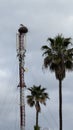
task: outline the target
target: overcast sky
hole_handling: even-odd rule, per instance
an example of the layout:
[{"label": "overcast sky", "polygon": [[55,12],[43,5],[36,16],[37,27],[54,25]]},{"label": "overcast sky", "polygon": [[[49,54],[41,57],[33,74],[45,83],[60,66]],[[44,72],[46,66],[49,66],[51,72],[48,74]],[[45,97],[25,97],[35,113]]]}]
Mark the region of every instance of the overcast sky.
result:
[{"label": "overcast sky", "polygon": [[[46,87],[50,97],[50,101],[47,101],[46,106],[46,107],[42,106],[41,112],[39,118],[39,124],[42,128],[44,130],[58,130],[58,82],[55,77],[54,73],[52,73],[48,70],[44,72],[42,70],[43,60],[41,48],[42,45],[47,44],[47,38],[50,37],[54,37],[58,34],[62,33],[64,37],[72,37],[73,39],[73,1],[71,0],[18,0],[0,0],[0,130],[6,130],[10,129],[13,130],[17,129],[19,130],[19,90],[17,87],[18,83],[19,85],[18,76],[18,60],[16,50],[16,34],[21,23],[28,27],[29,32],[27,33],[26,40],[26,49],[25,68],[28,68],[28,70],[25,74],[25,80],[27,87],[31,87],[34,83],[36,85],[40,85],[40,84],[44,87]],[[72,83],[73,79],[73,72],[66,72],[66,77],[63,82],[63,130],[72,130],[73,126],[73,87]],[[26,129],[29,130],[33,129],[33,125],[35,125],[35,108],[30,108],[26,103]],[[25,91],[26,95],[28,94],[27,90]]]}]

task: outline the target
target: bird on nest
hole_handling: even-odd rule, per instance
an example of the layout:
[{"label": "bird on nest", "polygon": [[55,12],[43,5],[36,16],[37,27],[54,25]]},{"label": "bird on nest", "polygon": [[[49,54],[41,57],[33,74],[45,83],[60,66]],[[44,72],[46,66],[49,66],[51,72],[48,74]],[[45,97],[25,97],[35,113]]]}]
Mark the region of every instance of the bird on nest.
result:
[{"label": "bird on nest", "polygon": [[24,25],[22,24],[19,25],[22,27],[24,27]]}]

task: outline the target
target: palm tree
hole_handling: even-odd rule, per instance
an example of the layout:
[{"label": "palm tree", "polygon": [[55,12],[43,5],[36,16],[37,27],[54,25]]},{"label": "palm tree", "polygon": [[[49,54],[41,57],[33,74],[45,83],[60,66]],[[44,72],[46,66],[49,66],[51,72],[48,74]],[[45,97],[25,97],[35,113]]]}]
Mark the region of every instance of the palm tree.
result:
[{"label": "palm tree", "polygon": [[71,40],[71,38],[65,38],[61,35],[58,35],[54,38],[48,38],[49,44],[49,46],[46,45],[42,46],[42,50],[44,51],[43,56],[45,56],[44,59],[44,68],[48,68],[49,67],[51,71],[55,72],[56,79],[59,80],[59,130],[62,130],[62,80],[65,78],[66,74],[66,70],[73,70],[73,47],[72,49],[70,45],[72,45]]},{"label": "palm tree", "polygon": [[38,117],[39,113],[41,110],[40,103],[46,105],[46,99],[49,99],[48,93],[44,91],[47,89],[45,88],[41,88],[41,85],[37,86],[33,85],[33,87],[27,89],[32,93],[29,95],[27,95],[27,102],[30,107],[31,107],[35,106],[36,110],[36,124],[35,129],[38,130],[39,130],[38,121]]}]

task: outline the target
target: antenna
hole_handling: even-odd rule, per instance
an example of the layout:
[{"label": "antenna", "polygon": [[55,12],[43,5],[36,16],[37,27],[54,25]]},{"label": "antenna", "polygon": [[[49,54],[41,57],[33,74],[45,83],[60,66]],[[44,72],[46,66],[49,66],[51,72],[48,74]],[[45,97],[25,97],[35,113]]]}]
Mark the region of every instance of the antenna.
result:
[{"label": "antenna", "polygon": [[24,69],[25,71],[24,66],[24,61],[26,49],[25,48],[25,39],[24,41],[27,31],[28,33],[28,30],[24,25],[20,24],[20,28],[18,29],[18,33],[16,35],[16,39],[17,47],[16,45],[17,54],[19,61],[19,85],[18,85],[20,88],[20,130],[25,130],[25,108],[24,99],[25,101],[24,96],[24,89],[26,86],[24,80],[24,71],[25,73]]}]

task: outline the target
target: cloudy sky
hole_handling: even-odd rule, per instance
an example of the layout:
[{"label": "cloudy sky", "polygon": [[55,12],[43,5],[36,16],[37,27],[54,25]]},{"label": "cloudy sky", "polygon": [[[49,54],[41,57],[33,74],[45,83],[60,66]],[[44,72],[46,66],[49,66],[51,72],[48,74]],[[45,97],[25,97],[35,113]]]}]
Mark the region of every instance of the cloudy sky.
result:
[{"label": "cloudy sky", "polygon": [[[44,72],[42,70],[43,60],[41,48],[42,45],[47,44],[47,38],[50,37],[55,37],[58,33],[60,34],[62,33],[64,37],[72,37],[73,39],[73,1],[71,0],[18,0],[0,0],[0,130],[6,130],[10,129],[13,130],[17,129],[19,130],[19,90],[17,87],[18,83],[19,85],[18,76],[18,60],[16,50],[16,34],[20,24],[22,23],[23,24],[27,27],[29,31],[26,37],[26,49],[25,68],[28,68],[28,70],[25,74],[25,80],[27,87],[31,87],[34,83],[36,85],[40,85],[40,84],[44,87],[46,87],[50,97],[50,101],[47,101],[47,103],[46,107],[42,106],[42,108],[41,112],[39,116],[39,124],[43,130],[58,130],[58,81],[56,81],[54,73],[52,73],[48,70]],[[64,130],[68,130],[73,128],[73,92],[73,88],[72,84],[73,78],[73,73],[67,71],[66,76],[66,77],[63,82],[63,128]],[[35,125],[35,108],[31,109],[26,102],[26,129],[30,130],[33,129],[33,125]],[[25,90],[25,94],[27,95],[28,94],[27,90]]]}]

